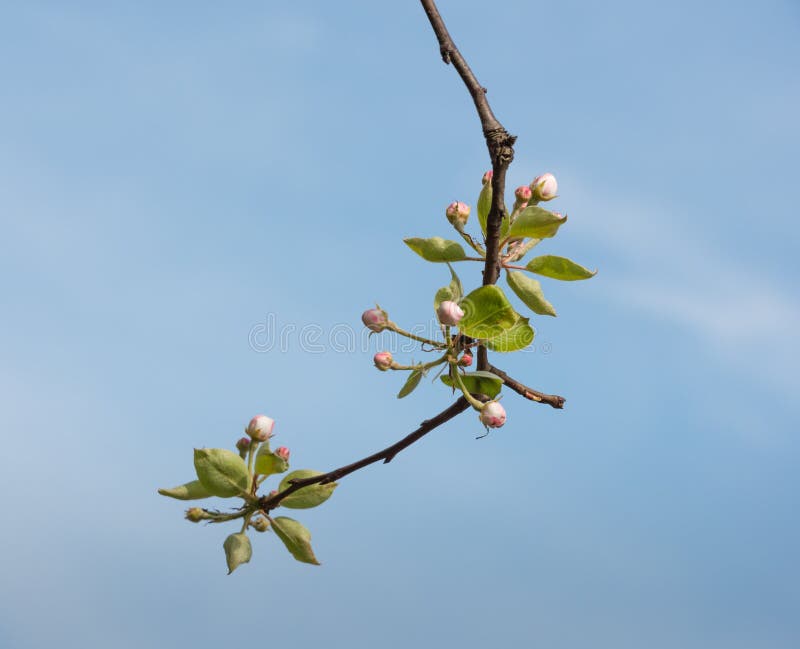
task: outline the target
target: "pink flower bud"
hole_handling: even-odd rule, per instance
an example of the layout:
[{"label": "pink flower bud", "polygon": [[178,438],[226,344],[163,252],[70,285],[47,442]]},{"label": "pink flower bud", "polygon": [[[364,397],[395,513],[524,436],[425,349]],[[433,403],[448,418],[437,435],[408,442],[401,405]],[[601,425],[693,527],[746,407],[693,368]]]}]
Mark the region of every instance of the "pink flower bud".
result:
[{"label": "pink flower bud", "polygon": [[274,420],[264,415],[257,415],[251,419],[245,431],[253,440],[261,442],[267,441],[272,435],[272,431],[274,427]]},{"label": "pink flower bud", "polygon": [[446,209],[446,216],[449,222],[456,227],[462,227],[466,225],[470,212],[470,206],[462,202],[452,202]]},{"label": "pink flower bud", "polygon": [[506,421],[506,413],[502,405],[496,401],[490,401],[485,403],[480,413],[479,418],[482,424],[489,428],[498,428],[503,426]]},{"label": "pink flower bud", "polygon": [[243,453],[247,451],[250,447],[251,441],[248,437],[242,437],[236,442],[236,447],[239,451]]},{"label": "pink flower bud", "polygon": [[382,331],[387,327],[388,319],[386,312],[378,308],[366,310],[362,315],[362,322],[367,328],[374,332],[378,332]]},{"label": "pink flower bud", "polygon": [[446,300],[446,301],[441,302],[437,310],[437,315],[441,324],[451,326],[457,326],[464,315],[464,311],[455,302]]},{"label": "pink flower bud", "polygon": [[515,196],[518,202],[525,203],[531,199],[533,193],[530,187],[525,185],[518,187],[515,191]]},{"label": "pink flower bud", "polygon": [[489,170],[484,173],[482,180],[482,184],[490,183],[493,177],[493,170]]},{"label": "pink flower bud", "polygon": [[374,355],[374,363],[377,368],[382,371],[386,371],[391,369],[393,362],[393,358],[390,352],[385,351],[383,352],[379,352]]},{"label": "pink flower bud", "polygon": [[280,447],[276,449],[275,454],[280,458],[288,462],[290,454],[290,450],[286,447]]},{"label": "pink flower bud", "polygon": [[542,201],[549,201],[556,197],[558,186],[555,176],[550,173],[545,173],[534,179],[530,186],[535,200]]},{"label": "pink flower bud", "polygon": [[468,367],[472,365],[473,359],[472,355],[469,351],[465,351],[459,360],[458,365],[464,367]]}]

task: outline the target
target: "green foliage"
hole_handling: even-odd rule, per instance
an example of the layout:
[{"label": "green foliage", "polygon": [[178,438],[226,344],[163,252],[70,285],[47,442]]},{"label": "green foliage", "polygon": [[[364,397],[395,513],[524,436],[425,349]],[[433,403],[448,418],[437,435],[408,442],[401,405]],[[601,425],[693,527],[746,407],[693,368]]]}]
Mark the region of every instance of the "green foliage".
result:
[{"label": "green foliage", "polygon": [[397,399],[402,399],[414,391],[419,384],[423,375],[423,371],[419,369],[416,369],[411,372],[403,386],[397,395]]},{"label": "green foliage", "polygon": [[493,193],[491,181],[484,183],[479,195],[477,203],[478,219],[482,233],[485,237],[487,229],[487,221],[491,206]]},{"label": "green foliage", "polygon": [[410,248],[424,259],[431,262],[446,262],[461,261],[465,259],[466,255],[462,246],[457,242],[439,237],[433,237],[428,239],[418,238],[407,238],[403,240]]},{"label": "green foliage", "polygon": [[535,313],[542,315],[556,316],[556,312],[554,308],[545,298],[541,289],[541,285],[539,281],[528,277],[522,272],[509,272],[507,275],[507,282],[517,296]]},{"label": "green foliage", "polygon": [[285,459],[279,456],[271,450],[267,441],[259,449],[256,455],[255,464],[255,473],[260,475],[267,476],[283,473],[287,471],[289,467],[289,462]]},{"label": "green foliage", "polygon": [[540,239],[553,237],[567,220],[567,216],[562,216],[537,206],[529,206],[522,211],[517,217],[508,232],[508,236],[512,238],[535,238]]},{"label": "green foliage", "polygon": [[461,320],[459,326],[461,332],[473,338],[484,339],[494,338],[514,326],[518,316],[503,292],[499,287],[492,285],[480,287],[471,292],[461,301],[460,305],[465,314]]},{"label": "green foliage", "polygon": [[[483,394],[491,398],[496,397],[501,390],[503,383],[499,376],[487,371],[476,371],[461,374],[461,380],[468,391],[474,394]],[[439,378],[444,384],[457,389],[451,376],[449,375],[444,375]]]},{"label": "green foliage", "polygon": [[[288,495],[281,501],[281,505],[288,508],[299,509],[306,509],[315,507],[326,501],[332,494],[338,483],[334,482],[325,484],[315,484],[304,487],[293,493]],[[278,490],[282,491],[290,486],[293,480],[301,480],[320,475],[322,473],[308,469],[303,469],[291,472],[284,477],[279,486]]]},{"label": "green foliage", "polygon": [[434,300],[434,310],[436,310],[443,301],[452,301],[457,302],[461,300],[463,296],[463,288],[460,279],[448,262],[448,267],[451,273],[451,280],[448,285],[439,289],[436,294]]},{"label": "green foliage", "polygon": [[529,346],[533,341],[535,333],[533,329],[529,324],[529,318],[519,316],[513,327],[499,335],[487,341],[487,347],[493,351],[502,352],[512,352],[521,350]]},{"label": "green foliage", "polygon": [[223,544],[229,575],[240,565],[250,561],[252,554],[252,548],[248,536],[243,532],[228,535]]},{"label": "green foliage", "polygon": [[309,530],[296,520],[286,517],[277,517],[271,520],[273,530],[296,560],[310,564],[319,565],[310,543],[311,536]]},{"label": "green foliage", "polygon": [[226,449],[209,449],[203,448],[194,450],[194,463],[198,478],[204,488],[212,495],[220,497],[232,497],[246,493],[250,479],[246,465],[239,455]]},{"label": "green foliage", "polygon": [[213,495],[209,490],[205,488],[199,480],[195,480],[172,488],[161,488],[157,490],[159,494],[181,500],[193,500],[206,498]]},{"label": "green foliage", "polygon": [[593,277],[597,271],[591,271],[567,258],[550,255],[545,255],[534,258],[529,262],[526,267],[528,271],[552,278],[565,281],[571,281],[587,279]]}]

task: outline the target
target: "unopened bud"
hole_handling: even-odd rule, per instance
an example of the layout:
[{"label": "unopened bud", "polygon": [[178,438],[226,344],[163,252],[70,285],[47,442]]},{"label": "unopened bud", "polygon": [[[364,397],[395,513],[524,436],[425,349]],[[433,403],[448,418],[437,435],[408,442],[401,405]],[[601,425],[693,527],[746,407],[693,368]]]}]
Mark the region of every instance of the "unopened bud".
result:
[{"label": "unopened bud", "polygon": [[527,203],[532,197],[533,193],[530,187],[524,185],[519,187],[515,191],[515,195],[517,202],[522,203]]},{"label": "unopened bud", "polygon": [[287,447],[283,447],[276,448],[275,455],[287,462],[289,461],[290,451]]},{"label": "unopened bud", "polygon": [[269,527],[269,521],[263,517],[259,517],[252,521],[251,520],[250,526],[259,532],[266,532]]},{"label": "unopened bud", "polygon": [[437,315],[441,324],[451,326],[457,326],[464,315],[464,311],[453,301],[446,300],[441,302],[437,310]]},{"label": "unopened bud", "polygon": [[264,415],[257,415],[251,419],[245,431],[253,440],[261,442],[267,441],[272,435],[272,431],[274,427],[274,420]]},{"label": "unopened bud", "polygon": [[558,184],[554,175],[550,173],[545,173],[534,179],[530,186],[534,199],[538,201],[549,201],[556,197],[558,188]]},{"label": "unopened bud", "polygon": [[236,444],[236,448],[242,453],[246,453],[250,447],[251,441],[248,437],[243,437],[238,440]]},{"label": "unopened bud", "polygon": [[451,224],[458,229],[462,229],[466,224],[471,211],[470,206],[462,202],[455,201],[446,207],[446,217]]},{"label": "unopened bud", "polygon": [[383,352],[379,352],[374,355],[374,363],[377,368],[382,371],[386,371],[391,369],[393,362],[393,358],[390,352],[385,351]]},{"label": "unopened bud", "polygon": [[374,332],[379,332],[384,330],[388,324],[388,317],[385,311],[379,308],[366,310],[362,315],[362,322],[367,328]]},{"label": "unopened bud", "polygon": [[185,512],[185,518],[190,521],[196,523],[206,518],[206,513],[202,508],[196,507],[192,507]]},{"label": "unopened bud", "polygon": [[497,401],[490,401],[485,403],[480,413],[479,418],[482,424],[489,428],[498,428],[503,426],[506,421],[506,413],[502,405]]},{"label": "unopened bud", "polygon": [[459,360],[457,365],[464,367],[470,367],[473,361],[473,358],[470,352],[465,351]]},{"label": "unopened bud", "polygon": [[482,180],[482,183],[485,184],[491,182],[493,175],[493,170],[489,170],[484,173]]}]

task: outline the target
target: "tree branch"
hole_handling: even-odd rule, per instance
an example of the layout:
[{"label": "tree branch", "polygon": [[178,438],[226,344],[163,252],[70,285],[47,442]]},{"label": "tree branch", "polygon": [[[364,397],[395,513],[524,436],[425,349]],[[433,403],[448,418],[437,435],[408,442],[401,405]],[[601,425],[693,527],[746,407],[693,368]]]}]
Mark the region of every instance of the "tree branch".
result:
[{"label": "tree branch", "polygon": [[430,419],[423,421],[417,429],[399,441],[380,451],[350,464],[346,465],[323,474],[300,480],[293,481],[291,485],[282,491],[271,495],[264,496],[259,499],[258,507],[266,513],[277,507],[284,498],[304,487],[315,484],[327,484],[378,461],[389,462],[399,453],[417,441],[436,428],[468,409],[470,405],[463,395],[445,410]]},{"label": "tree branch", "polygon": [[[438,40],[442,59],[447,64],[452,64],[465,84],[475,104],[481,123],[493,168],[492,185],[492,204],[487,220],[486,243],[486,259],[483,274],[483,285],[495,284],[500,274],[499,251],[501,222],[506,215],[504,200],[506,171],[513,160],[516,137],[509,134],[494,115],[486,97],[487,90],[480,84],[453,41],[433,0],[420,0]],[[487,370],[489,366],[487,350],[482,346],[478,348],[477,370]]]},{"label": "tree branch", "polygon": [[530,388],[512,378],[506,373],[493,365],[489,365],[488,370],[502,379],[505,385],[522,396],[528,399],[536,402],[545,403],[556,409],[562,409],[566,400],[565,398],[558,395],[549,395]]}]

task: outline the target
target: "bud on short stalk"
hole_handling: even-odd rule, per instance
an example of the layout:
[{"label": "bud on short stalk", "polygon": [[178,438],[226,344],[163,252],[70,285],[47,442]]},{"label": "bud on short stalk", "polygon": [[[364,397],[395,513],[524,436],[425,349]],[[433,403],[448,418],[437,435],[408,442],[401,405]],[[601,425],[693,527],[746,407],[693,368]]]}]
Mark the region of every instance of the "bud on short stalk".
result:
[{"label": "bud on short stalk", "polygon": [[493,170],[489,170],[484,173],[484,174],[482,178],[482,182],[484,185],[487,183],[491,182],[493,177]]},{"label": "bud on short stalk", "polygon": [[374,361],[375,367],[382,371],[386,371],[392,368],[394,361],[391,353],[387,351],[382,351],[384,352],[379,352],[374,355]]},{"label": "bud on short stalk", "polygon": [[185,518],[190,521],[196,523],[203,520],[207,517],[206,512],[202,508],[196,507],[192,507],[185,512]]},{"label": "bud on short stalk", "polygon": [[249,449],[251,444],[251,440],[247,437],[242,437],[236,442],[236,447],[242,457],[246,454]]},{"label": "bud on short stalk", "polygon": [[489,401],[483,405],[479,417],[482,424],[488,428],[498,428],[503,426],[506,421],[506,413],[502,405],[497,401]]},{"label": "bud on short stalk", "polygon": [[259,532],[266,532],[269,527],[269,523],[267,519],[263,517],[258,517],[249,524],[254,529]]},{"label": "bud on short stalk", "polygon": [[551,173],[545,173],[534,179],[530,186],[534,200],[541,201],[548,201],[554,199],[557,195],[558,185],[555,176]]},{"label": "bud on short stalk", "polygon": [[473,361],[473,357],[471,353],[467,351],[465,351],[459,360],[458,365],[462,367],[470,367]]},{"label": "bud on short stalk", "polygon": [[276,448],[275,455],[287,462],[289,461],[290,454],[290,450],[286,447],[282,447]]},{"label": "bud on short stalk", "polygon": [[518,187],[515,191],[515,198],[518,203],[527,203],[532,197],[533,193],[530,187],[525,185]]},{"label": "bud on short stalk", "polygon": [[380,332],[387,328],[389,322],[387,313],[379,308],[367,309],[362,315],[362,322],[367,328],[374,332]]},{"label": "bud on short stalk", "polygon": [[471,209],[466,203],[456,201],[450,204],[446,209],[446,216],[451,225],[453,225],[459,232],[466,225]]},{"label": "bud on short stalk", "polygon": [[437,315],[441,324],[449,326],[457,326],[464,315],[463,310],[453,301],[446,300],[441,302],[437,310]]},{"label": "bud on short stalk", "polygon": [[251,419],[245,431],[253,440],[260,442],[267,441],[272,435],[272,431],[274,427],[274,420],[264,415],[257,415]]}]

